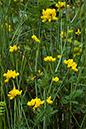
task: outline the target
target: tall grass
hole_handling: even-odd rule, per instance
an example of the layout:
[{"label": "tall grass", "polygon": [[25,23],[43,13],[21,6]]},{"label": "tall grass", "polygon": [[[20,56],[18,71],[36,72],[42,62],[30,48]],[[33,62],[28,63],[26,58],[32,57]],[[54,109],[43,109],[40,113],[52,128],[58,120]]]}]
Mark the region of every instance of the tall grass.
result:
[{"label": "tall grass", "polygon": [[[85,0],[80,0],[70,1],[71,0],[64,1],[70,6],[68,7],[65,6],[58,11],[57,10],[58,8],[55,6],[59,1],[62,2],[61,0],[28,0],[21,1],[21,0],[14,1],[8,0],[0,1],[0,75],[1,73],[0,80],[0,129],[33,129],[69,129],[76,128],[85,129],[86,125],[86,73],[86,13],[86,4]],[[43,15],[42,11],[48,8],[52,9],[54,8],[56,9],[56,17],[58,17],[58,20],[52,20],[51,22],[47,21],[43,23],[41,17]],[[28,106],[27,103],[38,96],[42,102],[44,99],[44,104],[42,104],[33,111],[33,106]],[[7,73],[8,69],[14,71],[19,72],[19,76],[15,78],[10,78],[6,84],[4,75],[2,74]],[[78,71],[76,73],[72,68],[68,68],[64,61],[65,60],[73,59],[73,61],[76,62]],[[14,97],[12,100],[8,97],[8,94],[14,87],[19,90],[22,90],[22,94]],[[9,48],[14,45],[21,47],[16,51],[10,53]],[[44,57],[51,56],[57,60],[53,61],[44,61]],[[36,35],[40,42],[39,43],[32,39],[32,35]],[[50,95],[52,103],[50,104],[46,101]],[[60,79],[57,82],[53,81],[56,76]],[[79,36],[75,33],[80,29]],[[60,58],[56,57],[61,54]],[[70,30],[74,30],[70,33],[69,32]]]}]

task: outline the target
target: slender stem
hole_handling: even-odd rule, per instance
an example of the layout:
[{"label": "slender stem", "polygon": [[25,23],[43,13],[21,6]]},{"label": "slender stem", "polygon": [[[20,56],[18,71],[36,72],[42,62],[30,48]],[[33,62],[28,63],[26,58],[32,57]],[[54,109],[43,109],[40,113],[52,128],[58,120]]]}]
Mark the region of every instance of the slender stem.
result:
[{"label": "slender stem", "polygon": [[16,98],[14,98],[14,129],[16,129]]},{"label": "slender stem", "polygon": [[[46,116],[44,116],[43,127],[43,129],[47,129]],[[46,92],[44,88],[44,108],[46,111]]]}]

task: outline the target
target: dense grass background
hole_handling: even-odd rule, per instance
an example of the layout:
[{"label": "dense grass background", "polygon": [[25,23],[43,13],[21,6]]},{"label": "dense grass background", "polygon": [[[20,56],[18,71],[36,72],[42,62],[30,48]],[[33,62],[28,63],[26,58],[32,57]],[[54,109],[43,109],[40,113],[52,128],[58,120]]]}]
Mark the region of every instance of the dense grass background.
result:
[{"label": "dense grass background", "polygon": [[[69,4],[69,7],[59,11],[57,14],[58,20],[56,21],[52,20],[51,22],[47,22],[43,23],[41,18],[43,9],[52,8],[58,9],[54,5],[58,3],[58,0],[23,0],[23,3],[19,0],[15,1],[11,0],[4,0],[0,2],[0,72],[1,76],[0,77],[0,129],[74,129],[85,129],[86,127],[86,0],[66,0],[66,3]],[[34,110],[29,105],[28,107],[27,102],[36,97],[38,97],[42,100],[47,100],[45,99],[50,96],[51,96],[53,103],[51,104],[44,103],[43,105]],[[3,73],[7,73],[8,68],[10,70],[15,70],[21,74],[14,79],[10,79],[6,84],[4,81]],[[18,90],[22,90],[22,94],[16,97],[12,100],[7,96],[8,92],[13,89],[14,85]],[[67,68],[67,65],[62,61],[72,59],[77,63],[78,72],[73,71],[71,68]],[[9,51],[9,47],[14,45],[20,46],[20,50],[12,53]],[[56,62],[45,62],[44,59],[47,56],[51,56],[56,58]],[[40,41],[40,43],[37,43],[31,38],[34,33]],[[52,78],[57,76],[60,79],[57,83],[51,80]],[[74,33],[80,28],[81,33],[78,35]],[[66,33],[62,39],[61,33],[62,31]],[[43,75],[39,74],[38,70],[43,71]],[[61,55],[60,59],[57,58],[57,55]],[[69,30],[73,30],[73,32],[69,34]],[[11,25],[11,28],[8,26]],[[30,78],[34,77],[34,79]]]}]

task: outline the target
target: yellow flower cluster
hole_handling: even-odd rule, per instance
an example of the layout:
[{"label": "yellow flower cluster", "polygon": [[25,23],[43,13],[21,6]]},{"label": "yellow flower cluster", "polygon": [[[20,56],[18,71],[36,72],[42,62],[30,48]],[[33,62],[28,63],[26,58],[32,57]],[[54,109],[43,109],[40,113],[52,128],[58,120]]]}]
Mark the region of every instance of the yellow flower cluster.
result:
[{"label": "yellow flower cluster", "polygon": [[[1,28],[7,27],[5,28],[7,28],[9,32],[13,30],[12,28],[11,30],[11,25],[10,25],[7,23],[6,22],[4,26],[2,23]],[[5,19],[6,19],[6,18],[5,17]]]},{"label": "yellow flower cluster", "polygon": [[44,100],[42,101],[41,102],[40,98],[36,97],[37,98],[30,100],[32,101],[28,101],[27,105],[30,106],[34,106],[33,109],[34,110],[41,105],[44,104]]},{"label": "yellow flower cluster", "polygon": [[37,42],[41,43],[40,42],[40,40],[34,35],[33,34],[32,39],[33,39]]},{"label": "yellow flower cluster", "polygon": [[[41,102],[40,98],[36,97],[37,98],[30,100],[32,101],[28,101],[27,105],[30,106],[34,106],[33,109],[34,110],[41,105],[44,104],[44,100],[42,101]],[[52,104],[53,100],[52,102],[51,97],[52,96],[47,97],[46,101],[48,104]]]},{"label": "yellow flower cluster", "polygon": [[43,8],[42,14],[44,15],[40,17],[43,19],[42,22],[46,22],[48,20],[50,23],[52,18],[54,20],[58,20],[58,18],[56,16],[56,10],[54,9],[49,9],[49,8],[45,10]]},{"label": "yellow flower cluster", "polygon": [[78,35],[81,34],[80,29],[78,29],[77,32],[74,33]]},{"label": "yellow flower cluster", "polygon": [[11,45],[9,51],[12,52],[16,51],[21,48],[20,47],[19,45],[18,48],[15,44],[13,47]]},{"label": "yellow flower cluster", "polygon": [[22,94],[22,90],[20,91],[17,89],[15,89],[15,87],[8,93],[10,94],[7,94],[9,98],[10,96],[10,100],[12,100],[14,98],[16,97],[14,96],[21,95]]},{"label": "yellow flower cluster", "polygon": [[64,32],[62,31],[60,35],[62,38],[66,37],[66,32]]},{"label": "yellow flower cluster", "polygon": [[77,67],[77,64],[72,60],[74,59],[70,59],[68,60],[64,60],[64,63],[68,65],[67,66],[68,68],[72,67],[73,70],[77,72],[79,70],[75,67]]},{"label": "yellow flower cluster", "polygon": [[70,6],[65,4],[67,3],[66,2],[62,2],[58,1],[58,4],[54,5],[58,8],[57,10],[58,12],[61,8],[63,10],[65,6],[68,7]]},{"label": "yellow flower cluster", "polygon": [[43,70],[42,73],[39,69],[38,72],[39,73],[41,74],[39,75],[43,75]]},{"label": "yellow flower cluster", "polygon": [[6,79],[4,82],[8,82],[11,77],[14,78],[17,76],[19,76],[19,73],[16,73],[15,69],[14,71],[10,70],[8,70],[7,73],[4,73],[3,76],[7,78]]},{"label": "yellow flower cluster", "polygon": [[56,82],[60,81],[59,80],[59,78],[57,77],[54,78],[53,76],[52,80]]},{"label": "yellow flower cluster", "polygon": [[54,102],[51,100],[51,96],[47,97],[46,103],[47,102],[48,104],[52,104]]},{"label": "yellow flower cluster", "polygon": [[52,62],[56,61],[56,58],[53,58],[52,56],[48,56],[44,58],[44,61],[52,61]]}]

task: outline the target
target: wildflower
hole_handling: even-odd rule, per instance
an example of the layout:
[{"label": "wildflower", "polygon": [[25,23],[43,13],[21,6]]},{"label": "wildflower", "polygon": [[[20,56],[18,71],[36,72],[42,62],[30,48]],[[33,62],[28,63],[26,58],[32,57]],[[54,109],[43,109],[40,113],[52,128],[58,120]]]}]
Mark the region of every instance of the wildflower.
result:
[{"label": "wildflower", "polygon": [[32,39],[33,39],[37,42],[41,43],[40,42],[40,40],[34,35],[33,34]]},{"label": "wildflower", "polygon": [[11,25],[10,24],[8,28],[10,28],[7,30],[11,31]]},{"label": "wildflower", "polygon": [[40,70],[38,70],[38,73],[40,73]]},{"label": "wildflower", "polygon": [[33,74],[31,74],[31,80],[30,78],[31,81],[34,80],[35,76],[34,78]]},{"label": "wildflower", "polygon": [[67,3],[66,2],[62,2],[58,1],[58,4],[54,5],[58,8],[57,10],[58,12],[61,8],[63,10],[65,6],[68,8],[70,6],[65,4]]},{"label": "wildflower", "polygon": [[16,90],[14,86],[13,89],[9,92],[8,96],[8,98],[9,96],[11,101],[14,97],[15,99],[15,96],[23,94],[22,93],[22,89],[20,92],[17,88]]},{"label": "wildflower", "polygon": [[30,106],[34,106],[35,104],[35,99],[30,100],[32,101],[28,101],[27,105]]},{"label": "wildflower", "polygon": [[6,28],[8,29],[8,23],[5,23]]},{"label": "wildflower", "polygon": [[68,33],[72,33],[73,31],[74,30],[69,30]]},{"label": "wildflower", "polygon": [[66,60],[64,60],[64,63],[67,64],[69,62]]},{"label": "wildflower", "polygon": [[44,58],[44,61],[52,61],[52,62],[56,61],[56,58],[53,58],[52,56],[48,56]]},{"label": "wildflower", "polygon": [[74,33],[78,35],[81,34],[80,30],[79,28],[77,32]]},{"label": "wildflower", "polygon": [[12,52],[16,51],[21,48],[20,47],[19,45],[18,48],[15,44],[13,47],[11,45],[9,51]]},{"label": "wildflower", "polygon": [[34,106],[33,109],[34,110],[41,105],[44,104],[44,100],[42,101],[38,98],[36,96],[36,101]]},{"label": "wildflower", "polygon": [[47,97],[46,103],[47,102],[48,104],[52,104],[53,100],[52,102],[51,97],[52,96]]},{"label": "wildflower", "polygon": [[38,80],[41,82],[42,80],[39,78]]},{"label": "wildflower", "polygon": [[62,38],[66,37],[66,32],[64,32],[62,31],[60,35]]},{"label": "wildflower", "polygon": [[0,0],[0,4],[3,5],[3,4]]},{"label": "wildflower", "polygon": [[59,80],[59,78],[57,77],[54,78],[53,76],[52,80],[56,82],[60,81]]},{"label": "wildflower", "polygon": [[72,60],[74,59],[70,59],[67,61],[68,60],[64,60],[64,63],[68,65],[67,66],[69,69],[70,67],[75,71],[77,72],[79,70],[75,67],[77,67],[77,64]]},{"label": "wildflower", "polygon": [[1,24],[1,28],[3,28],[3,24]]},{"label": "wildflower", "polygon": [[7,78],[6,79],[4,82],[8,82],[10,78],[14,78],[13,79],[18,76],[19,76],[19,73],[16,73],[15,70],[13,72],[12,70],[8,70],[7,73],[4,73],[3,76]]},{"label": "wildflower", "polygon": [[33,109],[34,110],[41,105],[44,104],[44,100],[42,101],[41,102],[40,98],[36,97],[37,98],[30,100],[32,101],[28,101],[27,105],[30,106],[34,106]]},{"label": "wildflower", "polygon": [[44,15],[40,17],[43,19],[42,22],[46,22],[48,20],[50,23],[52,18],[52,20],[58,20],[58,18],[56,16],[56,10],[54,9],[49,9],[49,8],[45,10],[43,8],[42,14]]},{"label": "wildflower", "polygon": [[23,2],[23,0],[20,0],[20,2]]},{"label": "wildflower", "polygon": [[29,41],[29,39],[26,40]]},{"label": "wildflower", "polygon": [[42,73],[39,69],[38,72],[39,73],[41,74],[39,75],[43,75],[43,71]]},{"label": "wildflower", "polygon": [[57,58],[60,59],[61,55],[57,55]]}]

